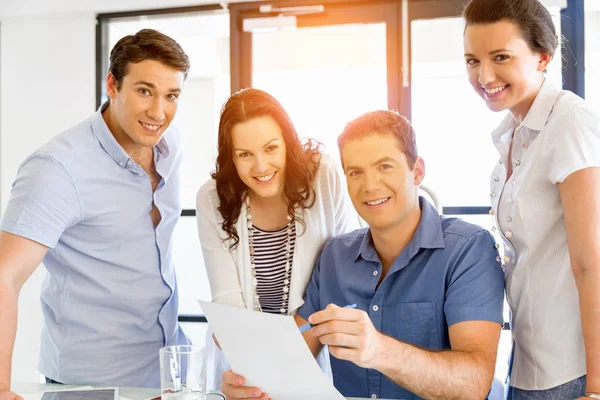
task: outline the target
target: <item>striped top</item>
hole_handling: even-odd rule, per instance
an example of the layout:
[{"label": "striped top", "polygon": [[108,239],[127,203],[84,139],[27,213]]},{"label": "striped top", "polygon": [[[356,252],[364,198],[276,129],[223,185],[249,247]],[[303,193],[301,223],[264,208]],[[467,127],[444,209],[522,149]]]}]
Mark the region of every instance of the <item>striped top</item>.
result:
[{"label": "striped top", "polygon": [[[507,299],[512,312],[512,329],[515,342],[515,354],[510,385],[525,390],[545,390],[565,383],[586,374],[586,357],[579,310],[578,292],[570,263],[564,216],[558,185],[577,170],[600,166],[600,121],[587,102],[567,91],[561,91],[546,80],[525,118],[519,126],[510,114],[491,136],[500,156],[491,178],[491,197],[495,221],[503,241]],[[507,167],[512,140],[512,175],[507,177]]]},{"label": "striped top", "polygon": [[[296,228],[294,223],[292,223],[282,228],[274,231],[262,230],[253,225],[252,228],[252,234],[254,253],[254,262],[256,267],[257,291],[262,311],[267,313],[288,314],[289,293],[284,293],[284,287],[289,288],[290,276],[296,237]],[[285,270],[286,262],[289,256],[289,261],[290,269],[287,275]],[[290,242],[290,252],[286,250],[288,239]],[[287,233],[288,226],[291,228],[291,236]]]}]

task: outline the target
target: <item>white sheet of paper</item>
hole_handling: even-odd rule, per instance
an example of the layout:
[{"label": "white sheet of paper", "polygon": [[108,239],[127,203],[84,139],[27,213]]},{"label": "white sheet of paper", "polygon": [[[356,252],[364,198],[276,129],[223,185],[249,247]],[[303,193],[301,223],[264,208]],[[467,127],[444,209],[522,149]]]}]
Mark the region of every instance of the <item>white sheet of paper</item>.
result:
[{"label": "white sheet of paper", "polygon": [[344,398],[334,387],[327,376],[322,372],[295,323],[293,317],[263,313],[216,304],[199,300],[200,305],[234,372],[245,377],[247,385],[259,387],[274,400],[344,400]]}]

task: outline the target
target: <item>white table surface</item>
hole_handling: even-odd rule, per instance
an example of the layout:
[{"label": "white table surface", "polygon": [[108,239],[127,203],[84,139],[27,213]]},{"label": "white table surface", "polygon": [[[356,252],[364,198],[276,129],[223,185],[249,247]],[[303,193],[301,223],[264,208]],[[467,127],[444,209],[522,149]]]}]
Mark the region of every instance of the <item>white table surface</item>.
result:
[{"label": "white table surface", "polygon": [[[12,391],[20,395],[26,395],[51,390],[55,390],[72,388],[81,387],[81,386],[60,385],[52,384],[25,383],[23,382],[13,382],[11,388]],[[132,400],[146,400],[160,395],[160,389],[133,388],[121,387],[119,391],[120,396]],[[371,399],[357,398],[347,398],[347,400],[369,400]],[[384,398],[379,400],[385,400]]]}]

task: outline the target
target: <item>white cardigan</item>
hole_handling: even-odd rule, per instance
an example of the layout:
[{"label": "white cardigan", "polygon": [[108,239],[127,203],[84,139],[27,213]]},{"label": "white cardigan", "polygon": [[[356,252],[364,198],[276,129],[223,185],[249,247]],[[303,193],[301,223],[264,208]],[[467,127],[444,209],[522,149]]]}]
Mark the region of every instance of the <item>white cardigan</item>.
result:
[{"label": "white cardigan", "polygon": [[[359,220],[347,193],[344,174],[339,163],[327,155],[323,155],[313,184],[315,195],[315,201],[312,207],[303,211],[304,227],[300,222],[296,222],[297,235],[292,264],[289,299],[288,313],[293,315],[304,302],[303,297],[317,258],[325,242],[330,238],[359,228]],[[242,206],[238,220],[235,225],[239,238],[238,246],[230,252],[229,248],[230,240],[224,240],[227,236],[221,226],[223,219],[217,208],[219,204],[215,180],[209,179],[200,189],[197,195],[197,219],[199,235],[213,302],[253,310],[254,306],[254,291],[250,263],[248,235],[246,224],[246,209]],[[207,334],[208,389],[220,388],[220,376],[228,366],[221,353],[214,345],[210,330]],[[324,371],[328,372],[328,356],[322,352],[318,360]]]},{"label": "white cardigan", "polygon": [[[304,210],[303,217],[305,228],[297,220],[296,225],[297,236],[292,265],[292,273],[290,285],[289,313],[293,314],[303,303],[303,296],[317,258],[324,244],[330,237],[346,233],[359,227],[357,215],[349,199],[345,185],[345,178],[339,164],[330,157],[323,155],[313,185],[317,197],[312,208]],[[239,218],[235,225],[239,238],[238,247],[229,252],[229,240],[223,241],[227,236],[221,227],[223,219],[217,208],[219,204],[215,181],[211,179],[200,188],[197,197],[197,219],[199,235],[204,259],[211,290],[213,302],[242,308],[254,309],[254,291],[250,263],[248,235],[246,224],[246,209],[242,206]]]}]

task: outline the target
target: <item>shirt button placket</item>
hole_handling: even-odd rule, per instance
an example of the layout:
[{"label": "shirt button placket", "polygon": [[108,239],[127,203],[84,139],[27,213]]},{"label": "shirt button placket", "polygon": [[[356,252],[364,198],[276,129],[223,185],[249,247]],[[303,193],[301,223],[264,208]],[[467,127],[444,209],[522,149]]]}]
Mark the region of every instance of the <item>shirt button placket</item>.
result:
[{"label": "shirt button placket", "polygon": [[[380,310],[380,304],[383,305],[383,300],[385,296],[385,292],[383,284],[382,284],[371,301],[369,306],[368,313],[373,325],[378,331],[382,332],[382,313],[383,309]],[[369,369],[368,374],[367,393],[371,393],[371,398],[377,398],[381,390],[381,373],[373,369]]]}]

